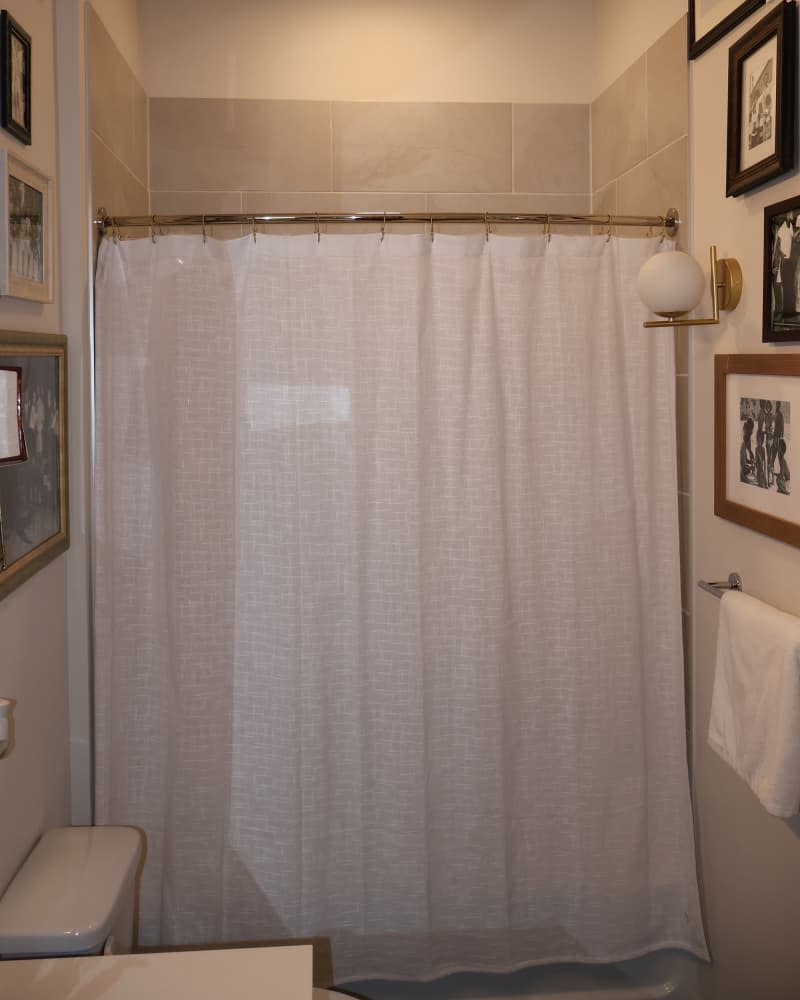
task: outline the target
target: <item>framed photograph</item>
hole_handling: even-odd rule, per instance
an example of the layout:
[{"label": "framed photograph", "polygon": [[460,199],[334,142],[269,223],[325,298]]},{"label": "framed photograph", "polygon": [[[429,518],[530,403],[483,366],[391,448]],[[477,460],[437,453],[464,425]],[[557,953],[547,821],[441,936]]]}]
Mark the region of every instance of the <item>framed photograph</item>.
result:
[{"label": "framed photograph", "polygon": [[69,547],[67,440],[67,402],[66,337],[59,335],[0,332],[0,367],[20,369],[20,407],[25,445],[25,459],[6,465],[0,465],[0,599]]},{"label": "framed photograph", "polygon": [[800,239],[800,195],[764,208],[763,307],[762,341],[766,343],[800,341]]},{"label": "framed photograph", "polygon": [[0,89],[0,125],[27,146],[31,144],[31,38],[5,9],[0,14],[0,75],[2,82]]},{"label": "framed photograph", "polygon": [[688,27],[688,51],[689,59],[694,59],[717,42],[734,27],[765,3],[765,0],[713,0],[689,0]]},{"label": "framed photograph", "polygon": [[730,197],[740,195],[792,169],[794,162],[795,131],[796,49],[796,6],[793,0],[780,3],[762,20],[731,47],[729,54],[727,152],[726,194]]},{"label": "framed photograph", "polygon": [[800,484],[792,480],[792,471],[800,475],[800,354],[738,355],[715,355],[715,514],[784,542],[800,547]]},{"label": "framed photograph", "polygon": [[53,297],[52,258],[53,237],[52,228],[52,181],[8,152],[0,149],[0,295],[42,302],[51,301]]}]

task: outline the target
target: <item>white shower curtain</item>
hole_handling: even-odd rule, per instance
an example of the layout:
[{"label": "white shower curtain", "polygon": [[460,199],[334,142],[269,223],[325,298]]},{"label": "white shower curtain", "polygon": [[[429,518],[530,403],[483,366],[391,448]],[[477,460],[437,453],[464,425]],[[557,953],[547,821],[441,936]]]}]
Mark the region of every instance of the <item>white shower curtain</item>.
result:
[{"label": "white shower curtain", "polygon": [[139,927],[144,945],[311,938],[331,954],[335,981],[369,977],[428,978],[457,969],[504,970],[545,961],[614,961],[670,946],[706,956],[698,902],[685,752],[678,552],[672,333],[644,330],[634,276],[658,240],[628,238],[485,236],[261,236],[221,242],[188,235],[102,244],[97,278],[96,647],[97,821],[140,825],[148,835]]}]

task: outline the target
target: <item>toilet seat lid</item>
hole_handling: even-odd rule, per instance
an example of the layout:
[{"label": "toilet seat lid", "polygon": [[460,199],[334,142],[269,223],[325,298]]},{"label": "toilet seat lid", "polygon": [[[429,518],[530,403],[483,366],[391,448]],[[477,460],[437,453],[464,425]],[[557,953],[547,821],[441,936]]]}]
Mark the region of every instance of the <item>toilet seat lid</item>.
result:
[{"label": "toilet seat lid", "polygon": [[121,898],[135,874],[142,848],[142,838],[140,832],[130,827],[71,827],[53,829],[45,833],[24,863],[0,900],[0,955],[54,955],[85,954],[101,949],[112,927]]}]

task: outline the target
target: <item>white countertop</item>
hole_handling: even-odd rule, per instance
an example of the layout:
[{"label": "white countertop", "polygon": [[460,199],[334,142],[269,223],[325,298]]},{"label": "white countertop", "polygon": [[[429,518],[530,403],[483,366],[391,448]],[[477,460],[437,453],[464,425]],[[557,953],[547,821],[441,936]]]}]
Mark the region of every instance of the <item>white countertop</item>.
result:
[{"label": "white countertop", "polygon": [[312,1000],[312,945],[288,946],[153,953],[66,958],[0,961],[0,1000],[181,1000],[185,997],[191,1000]]}]

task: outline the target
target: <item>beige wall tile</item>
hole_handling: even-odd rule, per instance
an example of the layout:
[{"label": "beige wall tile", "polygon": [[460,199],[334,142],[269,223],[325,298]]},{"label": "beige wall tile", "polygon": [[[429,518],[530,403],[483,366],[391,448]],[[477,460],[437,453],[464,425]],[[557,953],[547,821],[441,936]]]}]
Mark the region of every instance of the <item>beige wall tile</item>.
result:
[{"label": "beige wall tile", "polygon": [[651,154],[688,133],[688,71],[686,29],[687,19],[683,17],[646,52],[647,74],[647,151]]},{"label": "beige wall tile", "polygon": [[681,576],[681,604],[683,609],[691,610],[693,596],[691,574],[691,497],[686,493],[678,493],[678,500]]},{"label": "beige wall tile", "polygon": [[148,194],[146,189],[99,138],[93,135],[92,140],[92,208],[94,212],[101,207],[110,215],[148,215]]},{"label": "beige wall tile", "polygon": [[689,371],[689,334],[687,326],[675,329],[675,369],[677,374],[684,375],[688,375]]},{"label": "beige wall tile", "polygon": [[596,191],[642,160],[646,154],[646,61],[643,55],[592,103],[592,189]]},{"label": "beige wall tile", "polygon": [[616,181],[612,181],[611,183],[600,189],[594,192],[592,199],[592,208],[591,210],[593,214],[617,214],[618,210],[618,186]]},{"label": "beige wall tile", "polygon": [[[677,208],[682,220],[687,216],[688,166],[688,140],[684,137],[633,168],[618,180],[618,211],[623,214],[637,214],[662,215],[671,207]],[[685,239],[685,232],[681,232],[681,240]]]},{"label": "beige wall tile", "polygon": [[242,196],[240,192],[197,191],[159,191],[151,193],[151,212],[155,214],[191,214],[214,213],[227,214],[240,213],[242,209]]},{"label": "beige wall tile", "polygon": [[247,191],[256,190],[285,191],[314,191],[330,189],[330,106],[328,102],[296,101],[154,98],[150,102],[151,185],[153,190]]},{"label": "beige wall tile", "polygon": [[[331,213],[389,212],[404,213],[425,212],[425,194],[413,193],[338,192],[285,193],[263,192],[248,192],[243,195],[244,212],[304,213],[308,212]],[[362,223],[322,224],[322,233],[363,233],[378,232],[380,223]],[[422,231],[422,227],[404,223],[388,227],[388,231],[408,233]],[[262,228],[266,232],[298,232],[297,227],[281,227],[270,225]]]},{"label": "beige wall tile", "polygon": [[512,110],[513,132],[513,184],[515,192],[583,193],[590,191],[590,106],[586,104],[516,104]]},{"label": "beige wall tile", "polygon": [[[156,215],[237,214],[241,212],[242,197],[240,192],[184,192],[165,191],[151,193],[151,213]],[[243,229],[241,225],[208,225],[206,234],[217,238],[235,238],[242,235]],[[171,227],[167,232],[174,234],[199,231],[196,227]]]},{"label": "beige wall tile", "polygon": [[677,487],[679,491],[688,493],[690,489],[690,465],[689,450],[690,444],[688,375],[676,375],[676,424],[677,446]]},{"label": "beige wall tile", "polygon": [[91,127],[144,186],[148,184],[148,150],[147,99],[143,89],[91,6],[87,5]]},{"label": "beige wall tile", "polygon": [[343,191],[511,191],[511,106],[506,104],[335,102],[333,106],[333,189]]},{"label": "beige wall tile", "polygon": [[[474,212],[538,214],[542,213],[583,215],[590,211],[590,196],[586,194],[479,194],[430,193],[427,197],[427,211],[434,212],[470,213]],[[531,226],[515,223],[498,226],[498,231],[509,233],[527,234],[543,232],[540,225]],[[558,227],[554,225],[551,231],[577,234],[585,231],[579,227],[569,226]],[[464,227],[457,224],[442,224],[437,229],[444,232],[461,232]]]},{"label": "beige wall tile", "polygon": [[689,132],[689,65],[686,55],[686,18],[682,17],[678,23],[659,39],[647,52],[647,153],[654,153]]}]

